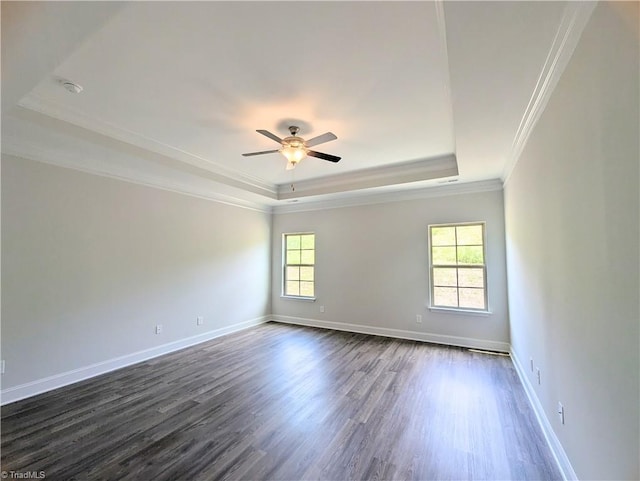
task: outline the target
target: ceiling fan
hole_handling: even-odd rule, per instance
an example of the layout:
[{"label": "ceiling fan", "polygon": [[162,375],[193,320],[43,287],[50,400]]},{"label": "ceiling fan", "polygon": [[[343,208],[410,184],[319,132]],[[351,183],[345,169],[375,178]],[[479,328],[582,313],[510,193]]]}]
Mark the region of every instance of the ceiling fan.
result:
[{"label": "ceiling fan", "polygon": [[274,153],[278,152],[282,153],[287,160],[287,170],[293,169],[302,160],[307,156],[315,157],[335,163],[341,160],[341,157],[315,151],[308,148],[310,147],[337,139],[336,135],[330,132],[321,135],[305,141],[304,139],[298,136],[299,127],[295,126],[290,126],[289,131],[291,135],[282,139],[267,130],[255,130],[259,133],[281,144],[282,147],[279,149],[247,153],[241,154],[244,156],[250,156]]}]

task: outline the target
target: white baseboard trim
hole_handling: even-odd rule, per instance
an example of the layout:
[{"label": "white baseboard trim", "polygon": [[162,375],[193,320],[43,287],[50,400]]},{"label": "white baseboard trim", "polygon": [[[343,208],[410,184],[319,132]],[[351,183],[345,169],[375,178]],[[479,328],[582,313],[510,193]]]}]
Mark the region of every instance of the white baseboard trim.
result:
[{"label": "white baseboard trim", "polygon": [[578,478],[563,448],[552,427],[540,401],[519,360],[517,355],[512,348],[510,352],[513,363],[530,402],[548,445],[562,474],[564,480],[569,481],[578,481]]},{"label": "white baseboard trim", "polygon": [[270,321],[270,316],[264,316],[259,318],[253,319],[210,331],[194,336],[182,339],[144,350],[122,356],[44,378],[2,390],[0,394],[0,405],[4,405],[43,393],[103,374],[188,347],[225,335]]},{"label": "white baseboard trim", "polygon": [[302,318],[287,316],[278,315],[270,317],[272,321],[290,324],[359,333],[388,337],[427,342],[462,347],[504,352],[508,353],[510,349],[509,343],[496,341],[420,332],[355,324],[343,323],[313,319]]}]

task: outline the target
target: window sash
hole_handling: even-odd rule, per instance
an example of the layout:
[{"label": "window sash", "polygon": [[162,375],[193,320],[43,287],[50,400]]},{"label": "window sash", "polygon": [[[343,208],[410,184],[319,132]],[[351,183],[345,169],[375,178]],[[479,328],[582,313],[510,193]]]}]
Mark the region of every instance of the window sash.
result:
[{"label": "window sash", "polygon": [[[430,305],[434,308],[487,312],[488,305],[486,255],[486,234],[485,223],[481,222],[465,223],[430,225],[428,230],[429,236],[430,288]],[[457,227],[469,227],[471,226],[480,226],[482,230],[482,245],[476,242],[458,244]],[[454,228],[453,244],[450,240],[437,242],[434,246],[433,228]],[[481,262],[477,261],[478,254],[476,249],[475,256],[471,256],[473,262],[461,262],[469,259],[468,254],[466,259],[460,259],[460,247],[481,247]],[[434,262],[434,248],[440,248],[439,256],[440,262]],[[453,248],[453,258],[451,252],[443,251],[442,248]]]},{"label": "window sash", "polygon": [[[431,267],[431,303],[432,307],[485,311],[487,310],[486,279],[486,266],[470,266],[458,265],[454,266],[448,265],[435,265]],[[461,285],[460,280],[459,271],[468,270],[482,270],[482,286]],[[434,271],[440,268],[451,268],[456,270],[457,278],[455,284],[436,284]],[[483,303],[483,307],[476,307],[470,306],[468,302],[461,302],[461,294],[470,293],[470,291],[482,291]],[[442,290],[447,289],[451,291],[455,297],[456,301],[455,305],[448,303],[438,303],[437,301],[440,296],[435,295],[438,289]],[[463,301],[465,300],[463,295]]]},{"label": "window sash", "polygon": [[[303,233],[291,233],[283,234],[283,250],[282,295],[286,297],[315,298],[315,233],[305,232]],[[303,246],[301,243],[292,247],[287,238],[295,236],[313,236],[313,247]]]}]

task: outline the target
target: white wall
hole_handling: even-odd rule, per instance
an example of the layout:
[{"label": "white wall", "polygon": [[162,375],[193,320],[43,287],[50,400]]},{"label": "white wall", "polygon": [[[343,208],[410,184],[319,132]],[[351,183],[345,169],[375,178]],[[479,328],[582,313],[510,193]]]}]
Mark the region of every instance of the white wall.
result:
[{"label": "white wall", "polygon": [[[271,311],[270,298],[271,214],[231,206],[22,159],[7,157],[2,158],[2,355],[6,362],[6,373],[2,377],[3,394],[27,383],[34,383],[18,393],[26,394],[86,375],[117,366],[108,362],[137,353],[154,353],[184,344],[188,340],[200,340],[247,323],[263,321]],[[163,324],[163,334],[155,335],[155,324]],[[204,316],[204,325],[196,326],[196,316]],[[58,376],[58,380],[37,384],[50,376]],[[97,369],[85,369],[99,363]]]},{"label": "white wall", "polygon": [[[639,96],[638,3],[622,4],[602,3],[597,7],[568,65],[505,188],[507,255],[512,348],[551,425],[579,479],[640,479],[639,406],[639,267],[638,122]],[[530,358],[541,368],[542,382],[539,386],[528,366]],[[558,400],[565,405],[566,423],[562,425],[556,412]]]},{"label": "white wall", "polygon": [[[337,208],[306,212],[275,214],[273,222],[273,313],[275,318],[288,321],[401,336],[447,343],[508,350],[509,337],[506,298],[506,272],[504,252],[504,223],[502,189],[488,192],[452,195],[382,204]],[[485,317],[437,312],[427,310],[429,300],[427,226],[431,224],[486,220],[489,306],[493,313]],[[281,298],[282,272],[282,233],[309,231],[316,233],[316,302]],[[417,314],[424,316],[421,324],[416,323]],[[325,313],[320,313],[320,306],[325,306]]]}]

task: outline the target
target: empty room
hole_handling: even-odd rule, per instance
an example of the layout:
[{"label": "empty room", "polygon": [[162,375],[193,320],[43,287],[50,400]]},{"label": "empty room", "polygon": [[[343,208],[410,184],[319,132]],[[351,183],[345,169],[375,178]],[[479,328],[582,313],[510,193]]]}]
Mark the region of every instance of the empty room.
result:
[{"label": "empty room", "polygon": [[369,1],[1,2],[1,286],[0,353],[1,475],[3,479],[104,480],[640,480],[640,10],[638,2]]}]

